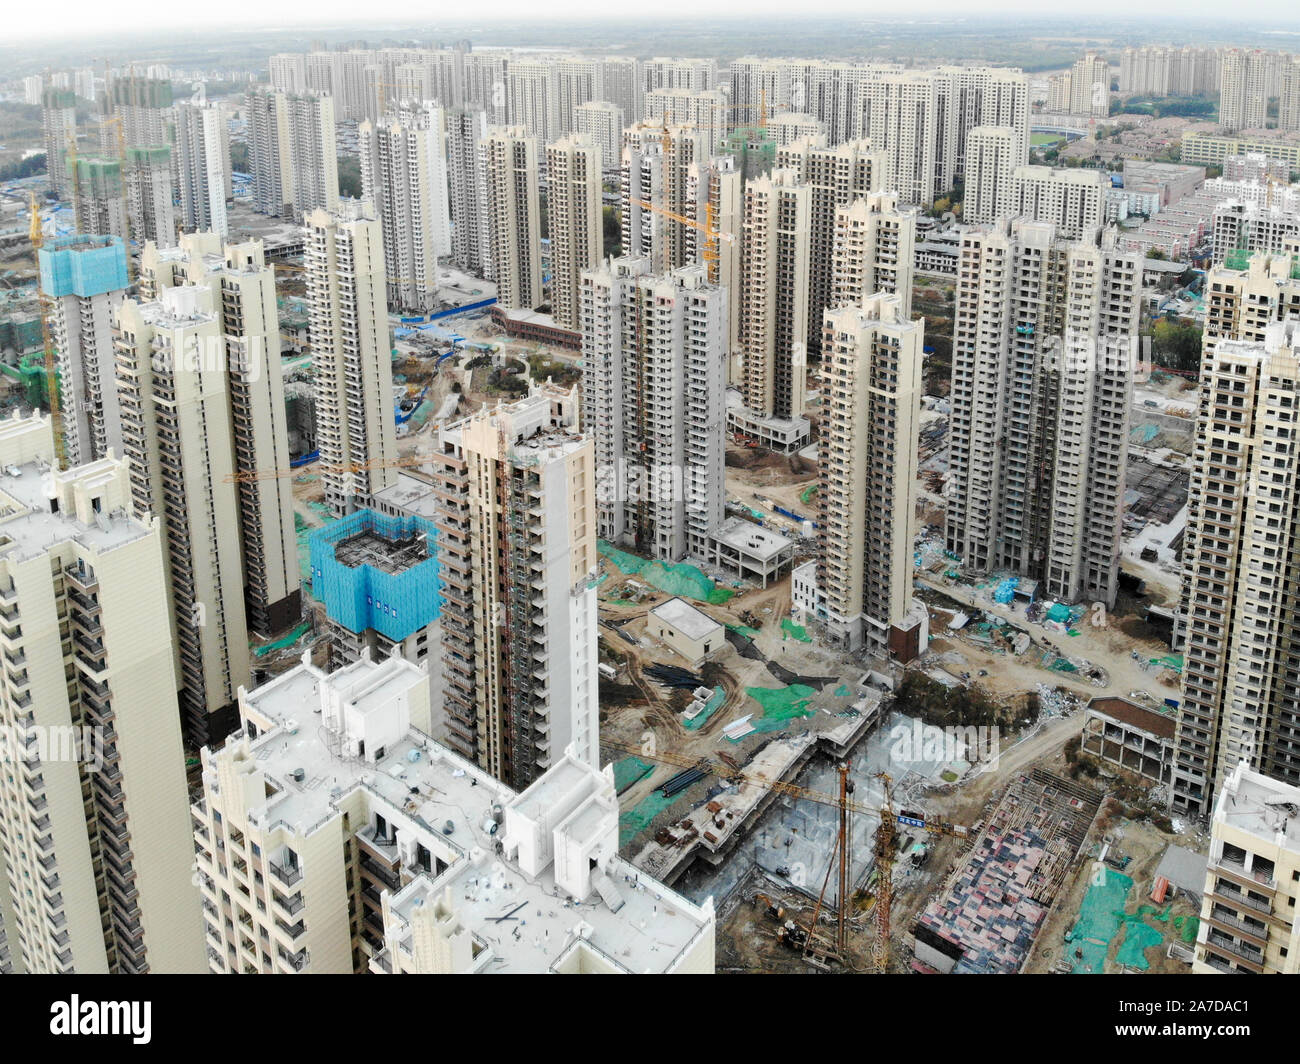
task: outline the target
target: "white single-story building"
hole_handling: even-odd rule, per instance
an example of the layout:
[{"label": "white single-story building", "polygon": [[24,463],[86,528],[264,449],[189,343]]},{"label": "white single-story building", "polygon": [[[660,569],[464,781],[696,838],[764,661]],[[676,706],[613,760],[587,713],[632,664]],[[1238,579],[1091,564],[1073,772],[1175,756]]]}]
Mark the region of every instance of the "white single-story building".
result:
[{"label": "white single-story building", "polygon": [[672,598],[652,608],[647,615],[647,633],[653,638],[659,639],[684,658],[692,668],[697,667],[726,642],[724,626],[681,598]]}]

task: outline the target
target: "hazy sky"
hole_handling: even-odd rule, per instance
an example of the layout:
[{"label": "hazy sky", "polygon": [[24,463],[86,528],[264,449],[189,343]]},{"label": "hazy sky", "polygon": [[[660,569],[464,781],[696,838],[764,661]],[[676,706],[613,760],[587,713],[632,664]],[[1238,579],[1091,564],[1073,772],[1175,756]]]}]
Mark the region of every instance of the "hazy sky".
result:
[{"label": "hazy sky", "polygon": [[[436,5],[428,0],[287,0],[219,0],[215,3],[140,4],[137,0],[63,0],[49,7],[35,3],[7,5],[3,17],[4,37],[11,39],[108,31],[115,34],[134,31],[140,33],[179,27],[232,29],[316,25],[325,27],[368,20],[377,29],[394,24],[430,25],[442,22],[584,18],[605,21],[618,16],[609,0],[481,0],[476,4]],[[850,18],[899,17],[898,0],[805,0],[793,8],[786,0],[659,0],[650,8],[657,17],[709,16],[818,15],[842,15]],[[1137,8],[1131,0],[1074,0],[1093,27],[1101,14],[1175,19],[1193,17],[1223,18],[1226,12],[1221,0],[1173,0],[1159,8]],[[1045,5],[1042,0],[987,0],[976,8],[967,0],[942,0],[917,8],[922,21],[948,10],[969,15],[1028,14],[1068,19],[1069,5]],[[1300,22],[1300,11],[1293,0],[1238,0],[1231,8],[1232,16],[1259,29],[1271,22],[1290,25]],[[146,12],[150,21],[146,26],[139,21]]]}]

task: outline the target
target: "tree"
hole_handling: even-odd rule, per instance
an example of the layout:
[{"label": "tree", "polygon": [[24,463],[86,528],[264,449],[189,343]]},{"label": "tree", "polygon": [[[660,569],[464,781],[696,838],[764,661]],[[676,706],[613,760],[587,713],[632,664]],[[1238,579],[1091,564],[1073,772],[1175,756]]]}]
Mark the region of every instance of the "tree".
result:
[{"label": "tree", "polygon": [[604,206],[602,210],[603,236],[604,251],[606,256],[617,256],[621,254],[621,222],[617,208],[610,206]]},{"label": "tree", "polygon": [[1199,327],[1162,318],[1155,323],[1152,333],[1152,360],[1158,364],[1180,370],[1191,370],[1199,368],[1202,342],[1202,335]]},{"label": "tree", "polygon": [[46,172],[46,155],[43,151],[24,159],[7,164],[0,168],[0,181],[10,181],[32,176]]},{"label": "tree", "polygon": [[339,154],[338,159],[338,182],[340,195],[359,199],[362,195],[360,161],[359,156]]}]

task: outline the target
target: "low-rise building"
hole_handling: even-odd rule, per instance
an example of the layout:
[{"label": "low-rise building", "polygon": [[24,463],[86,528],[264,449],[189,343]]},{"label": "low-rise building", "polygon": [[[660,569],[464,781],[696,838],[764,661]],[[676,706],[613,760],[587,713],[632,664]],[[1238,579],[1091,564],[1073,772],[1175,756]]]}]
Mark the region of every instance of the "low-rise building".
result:
[{"label": "low-rise building", "polygon": [[725,644],[725,629],[721,624],[683,599],[674,597],[650,609],[647,619],[647,633],[660,640],[685,659],[691,668],[696,668]]}]

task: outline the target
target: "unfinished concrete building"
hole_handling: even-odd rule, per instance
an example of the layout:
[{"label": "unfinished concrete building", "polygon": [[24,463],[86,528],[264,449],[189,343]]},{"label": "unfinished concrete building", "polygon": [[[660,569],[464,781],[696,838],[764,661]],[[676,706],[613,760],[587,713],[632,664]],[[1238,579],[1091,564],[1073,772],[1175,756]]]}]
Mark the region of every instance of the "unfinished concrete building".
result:
[{"label": "unfinished concrete building", "polygon": [[442,497],[435,518],[439,541],[444,709],[438,730],[450,747],[512,786],[526,786],[559,761],[565,749],[587,763],[596,763],[598,738],[596,607],[596,471],[592,440],[577,431],[577,393],[544,386],[525,399],[492,408],[440,430],[433,460],[436,493]]},{"label": "unfinished concrete building", "polygon": [[688,198],[691,191],[690,180],[695,166],[708,159],[708,148],[697,129],[687,126],[647,123],[630,127],[623,132],[620,198],[621,249],[624,256],[648,259],[653,273],[661,274],[696,261],[690,257],[692,230],[682,219],[695,217]]},{"label": "unfinished concrete building", "polygon": [[128,281],[127,258],[124,242],[120,237],[74,236],[50,240],[38,252],[41,292],[51,304],[51,338],[57,351],[64,453],[70,465],[78,465],[106,457],[111,449],[118,458],[124,454],[120,405],[117,400],[112,316],[125,297]]},{"label": "unfinished concrete building", "polygon": [[1042,583],[1045,593],[1069,602],[1098,601],[1112,607],[1116,598],[1129,411],[1135,366],[1142,258],[1116,249],[1110,235],[1094,231],[1078,243],[1059,240],[1051,224],[1014,220],[966,233],[961,246],[953,338],[951,461],[948,493],[947,546],[971,572],[1009,570]]},{"label": "unfinished concrete building", "polygon": [[704,266],[689,266],[656,276],[648,258],[622,257],[582,274],[583,428],[594,437],[597,480],[597,523],[599,536],[669,562],[689,554],[706,557],[710,536],[723,521],[725,496],[724,433],[725,334],[727,319],[727,291],[709,283]]}]

